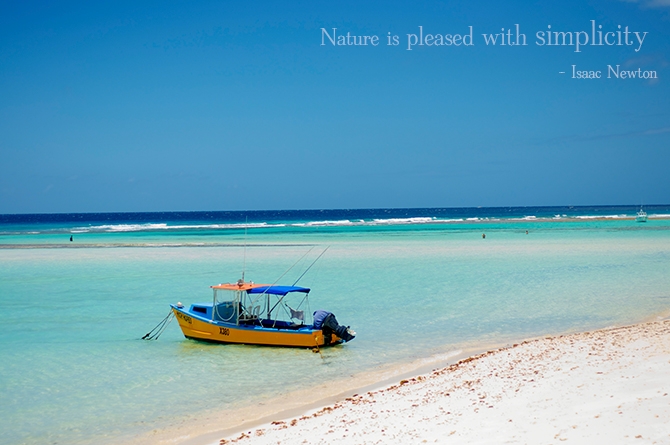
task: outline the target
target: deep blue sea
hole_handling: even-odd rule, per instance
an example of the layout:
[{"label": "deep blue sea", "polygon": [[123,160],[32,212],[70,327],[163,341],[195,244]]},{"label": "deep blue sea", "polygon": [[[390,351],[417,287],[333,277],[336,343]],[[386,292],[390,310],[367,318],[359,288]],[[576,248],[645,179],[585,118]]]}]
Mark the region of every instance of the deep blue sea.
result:
[{"label": "deep blue sea", "polygon": [[[646,206],[648,222],[635,222],[636,206],[406,209],[0,215],[0,307],[3,313],[0,376],[2,444],[65,444],[120,443],[188,421],[197,426],[204,417],[225,424],[226,413],[279,398],[296,403],[295,398],[315,387],[323,395],[394,372],[407,364],[460,351],[497,346],[527,338],[633,323],[670,315],[670,205]],[[311,309],[326,308],[359,334],[351,343],[323,350],[323,357],[308,350],[202,343],[185,339],[174,321],[157,342],[140,339],[169,312],[169,303],[210,301],[212,285],[245,277],[256,282],[292,284],[327,247],[327,251],[298,283],[311,289]]]}]

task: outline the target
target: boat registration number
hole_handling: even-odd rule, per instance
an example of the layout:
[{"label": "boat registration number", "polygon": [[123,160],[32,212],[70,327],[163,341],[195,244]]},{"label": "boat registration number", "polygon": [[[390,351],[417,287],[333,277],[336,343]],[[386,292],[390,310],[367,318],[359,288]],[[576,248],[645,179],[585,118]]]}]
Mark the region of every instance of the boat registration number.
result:
[{"label": "boat registration number", "polygon": [[192,318],[189,316],[185,315],[180,312],[177,312],[177,317],[187,323],[192,324]]},{"label": "boat registration number", "polygon": [[229,336],[230,334],[229,328],[221,327],[220,328],[220,334],[222,335]]}]

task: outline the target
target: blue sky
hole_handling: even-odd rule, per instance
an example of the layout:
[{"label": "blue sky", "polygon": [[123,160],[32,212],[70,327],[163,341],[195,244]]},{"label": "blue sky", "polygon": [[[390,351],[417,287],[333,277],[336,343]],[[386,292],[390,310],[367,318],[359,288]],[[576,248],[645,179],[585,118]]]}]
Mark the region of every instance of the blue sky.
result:
[{"label": "blue sky", "polygon": [[[261,2],[233,1],[167,2],[4,2],[0,4],[0,213],[494,206],[631,204],[670,203],[670,0],[618,1],[569,1],[495,1],[369,2],[349,1]],[[591,32],[592,20],[606,32],[622,29],[647,33],[642,45],[576,47],[536,45],[537,31]],[[473,46],[416,46],[407,51],[407,34],[418,34],[420,25],[425,34],[467,34],[472,25]],[[321,46],[323,28],[345,34],[379,36],[379,46]],[[487,46],[482,36],[517,25],[526,36],[527,46]],[[628,70],[655,71],[658,79],[606,79],[608,64]],[[604,79],[572,79],[572,64],[579,70],[601,71]],[[399,46],[386,45],[388,32],[399,37]]]}]

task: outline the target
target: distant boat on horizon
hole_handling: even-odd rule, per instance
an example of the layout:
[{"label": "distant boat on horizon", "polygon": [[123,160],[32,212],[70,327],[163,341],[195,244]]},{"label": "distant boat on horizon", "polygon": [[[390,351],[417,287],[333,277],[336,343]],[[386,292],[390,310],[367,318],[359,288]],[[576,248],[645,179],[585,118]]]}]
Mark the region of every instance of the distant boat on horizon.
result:
[{"label": "distant boat on horizon", "polygon": [[637,211],[636,219],[634,219],[638,222],[647,222],[648,215],[647,214],[643,209],[642,206],[638,212]]}]

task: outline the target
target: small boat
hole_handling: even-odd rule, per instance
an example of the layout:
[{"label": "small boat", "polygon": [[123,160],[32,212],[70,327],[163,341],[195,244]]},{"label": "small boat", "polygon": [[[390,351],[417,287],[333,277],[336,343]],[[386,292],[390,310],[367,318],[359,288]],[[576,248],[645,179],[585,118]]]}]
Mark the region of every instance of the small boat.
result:
[{"label": "small boat", "polygon": [[[355,333],[347,326],[340,326],[332,313],[320,310],[310,314],[305,314],[305,309],[309,307],[308,296],[311,289],[302,287],[259,284],[242,280],[235,282],[211,286],[213,293],[212,302],[192,304],[188,310],[180,303],[170,305],[186,338],[213,342],[276,346],[316,348],[348,342],[355,337]],[[312,317],[311,323],[306,325],[306,319]]]},{"label": "small boat", "polygon": [[636,219],[637,222],[646,222],[647,220],[647,214],[641,207],[640,210],[637,212]]}]

